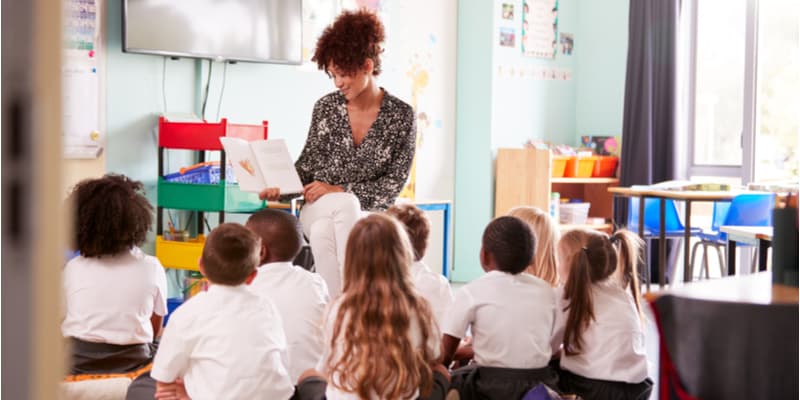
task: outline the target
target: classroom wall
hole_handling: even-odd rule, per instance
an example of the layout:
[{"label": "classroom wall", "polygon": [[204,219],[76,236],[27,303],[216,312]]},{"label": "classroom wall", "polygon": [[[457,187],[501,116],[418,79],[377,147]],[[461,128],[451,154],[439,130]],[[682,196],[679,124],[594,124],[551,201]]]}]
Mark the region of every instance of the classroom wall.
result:
[{"label": "classroom wall", "polygon": [[[491,2],[459,2],[458,105],[456,155],[456,191],[454,281],[468,281],[482,274],[477,258],[482,230],[491,218],[494,206],[494,156],[500,147],[520,147],[529,140],[578,145],[581,135],[621,135],[627,50],[628,2],[624,0],[602,2],[591,0],[559,1],[558,25],[559,49],[554,59],[523,56],[521,46],[522,0],[495,0]],[[568,80],[541,80],[534,75],[543,69],[553,69],[572,74]],[[501,28],[515,30],[516,42],[514,47],[499,46]],[[573,33],[574,47],[571,55],[563,54],[560,44],[561,33]],[[511,21],[502,18],[503,4],[513,5],[515,15]]]},{"label": "classroom wall", "polygon": [[625,0],[610,0],[601,2],[593,0],[579,0],[577,10],[576,56],[577,56],[576,78],[576,145],[580,135],[621,135],[622,125],[627,57],[628,25],[628,16],[629,2]]},{"label": "classroom wall", "polygon": [[[390,92],[425,112],[425,124],[420,123],[424,141],[418,149],[418,165],[425,173],[418,175],[417,200],[450,200],[454,198],[455,60],[456,23],[455,0],[429,2],[414,0],[399,2],[386,2],[379,13],[385,21],[387,37],[383,74],[378,77],[378,83]],[[121,40],[121,1],[109,1],[107,12],[107,127],[106,170],[128,175],[145,183],[149,199],[155,203],[155,186],[157,175],[157,120],[160,113],[199,115],[208,72],[208,62],[190,59],[169,60],[157,56],[122,53]],[[213,62],[206,114],[206,120],[215,121],[218,115],[239,123],[257,123],[268,119],[270,137],[286,139],[291,154],[297,158],[305,141],[314,101],[335,88],[328,77],[311,64],[296,66],[247,63],[227,64]],[[188,152],[170,151],[167,168],[170,172],[193,162]],[[218,110],[224,74],[226,78],[221,106]],[[429,11],[419,15],[420,8]]]},{"label": "classroom wall", "polygon": [[[556,56],[552,59],[527,56],[522,54],[521,35],[523,1],[495,0],[492,11],[493,27],[492,33],[493,59],[492,150],[503,147],[520,147],[529,140],[537,140],[558,143],[571,143],[575,134],[575,103],[577,78],[575,74],[576,55],[563,54],[559,44]],[[577,28],[578,4],[572,1],[560,1],[558,5],[558,37],[563,32],[574,34]],[[570,71],[573,76],[567,80],[553,79],[544,80],[536,76],[536,72],[542,69],[549,70]],[[501,29],[513,29],[515,33],[515,47],[499,46]],[[501,14],[503,4],[513,5],[514,15],[512,20],[502,19]],[[580,36],[576,34],[576,40],[581,40]]]}]

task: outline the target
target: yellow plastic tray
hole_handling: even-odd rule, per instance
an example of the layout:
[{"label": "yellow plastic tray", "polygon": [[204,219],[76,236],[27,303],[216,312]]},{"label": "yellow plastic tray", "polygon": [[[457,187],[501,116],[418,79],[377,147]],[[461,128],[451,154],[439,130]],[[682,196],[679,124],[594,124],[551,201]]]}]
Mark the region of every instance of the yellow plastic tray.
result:
[{"label": "yellow plastic tray", "polygon": [[205,240],[204,234],[185,242],[165,240],[160,234],[156,239],[155,246],[156,256],[165,268],[169,268],[199,271],[198,263],[201,256]]}]

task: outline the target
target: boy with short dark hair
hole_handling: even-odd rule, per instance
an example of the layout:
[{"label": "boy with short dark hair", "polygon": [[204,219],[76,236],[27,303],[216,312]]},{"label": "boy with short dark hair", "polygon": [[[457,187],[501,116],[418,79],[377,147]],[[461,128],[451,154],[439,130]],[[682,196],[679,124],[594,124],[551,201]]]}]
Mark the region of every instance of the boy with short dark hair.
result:
[{"label": "boy with short dark hair", "polygon": [[454,371],[451,387],[458,389],[462,399],[481,398],[519,398],[538,383],[545,383],[554,388],[557,382],[557,374],[548,367],[553,351],[552,342],[556,313],[556,294],[548,282],[525,272],[534,255],[535,239],[527,223],[515,217],[503,216],[491,221],[483,233],[480,260],[486,274],[461,288],[442,328],[445,366],[450,363],[461,339],[471,329],[475,365]]},{"label": "boy with short dark hair", "polygon": [[179,388],[181,378],[189,398],[254,398],[289,399],[295,390],[287,370],[287,347],[280,315],[271,302],[246,287],[255,277],[259,259],[260,239],[243,225],[225,222],[212,231],[206,239],[199,268],[210,284],[208,291],[198,294],[185,303],[172,314],[160,343],[150,375],[157,381],[157,397]]},{"label": "boy with short dark hair", "polygon": [[296,218],[290,214],[279,210],[265,209],[251,215],[245,226],[258,235],[261,239],[260,260],[257,276],[250,285],[251,290],[271,300],[281,315],[288,344],[288,369],[292,382],[296,382],[304,371],[316,367],[322,356],[324,347],[322,329],[322,321],[329,299],[327,287],[321,276],[294,265],[292,261],[299,253],[302,239]]}]

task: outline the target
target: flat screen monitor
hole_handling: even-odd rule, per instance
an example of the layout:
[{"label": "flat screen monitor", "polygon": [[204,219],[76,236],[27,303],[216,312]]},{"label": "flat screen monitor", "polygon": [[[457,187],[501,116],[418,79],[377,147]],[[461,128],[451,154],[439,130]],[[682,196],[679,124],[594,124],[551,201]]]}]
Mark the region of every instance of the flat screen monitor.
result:
[{"label": "flat screen monitor", "polygon": [[123,51],[127,52],[220,60],[269,63],[300,64],[302,60],[302,0],[123,0]]}]

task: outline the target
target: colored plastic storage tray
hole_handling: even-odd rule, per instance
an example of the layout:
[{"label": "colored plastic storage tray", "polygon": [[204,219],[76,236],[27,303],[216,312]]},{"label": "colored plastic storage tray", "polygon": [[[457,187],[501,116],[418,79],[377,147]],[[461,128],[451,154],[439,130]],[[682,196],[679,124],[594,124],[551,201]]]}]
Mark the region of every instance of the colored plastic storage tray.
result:
[{"label": "colored plastic storage tray", "polygon": [[244,192],[239,189],[238,185],[206,184],[198,184],[167,182],[162,176],[158,181],[158,205],[163,208],[215,212],[221,211],[230,212],[254,212],[265,207],[265,202],[259,199],[257,193]]},{"label": "colored plastic storage tray", "polygon": [[595,156],[595,161],[591,177],[611,177],[615,176],[616,169],[618,162],[618,157],[614,156]]},{"label": "colored plastic storage tray", "polygon": [[567,160],[564,175],[566,177],[591,177],[595,162],[594,157],[571,157]]},{"label": "colored plastic storage tray", "polygon": [[155,248],[157,257],[164,267],[170,268],[199,271],[198,262],[202,254],[202,250],[205,242],[204,234],[188,241],[174,241],[166,240],[159,234],[156,238]]},{"label": "colored plastic storage tray", "polygon": [[165,148],[195,150],[223,150],[219,138],[227,136],[240,138],[250,141],[268,139],[268,121],[263,121],[261,125],[249,125],[228,123],[223,117],[219,123],[197,122],[172,122],[161,116],[159,120],[159,146]]},{"label": "colored plastic storage tray", "polygon": [[567,161],[570,157],[566,156],[556,155],[552,155],[552,177],[563,177],[565,172]]},{"label": "colored plastic storage tray", "polygon": [[[217,184],[220,180],[220,167],[217,165],[205,165],[207,166],[196,167],[165,175],[164,180],[168,182],[179,183],[210,184]],[[226,183],[235,183],[237,182],[232,168],[226,168]]]}]

